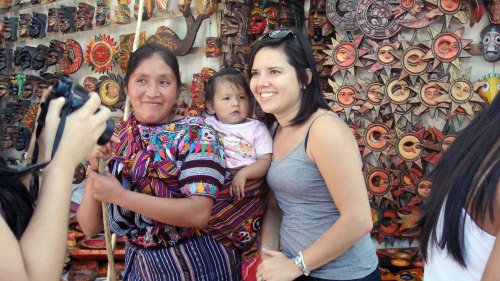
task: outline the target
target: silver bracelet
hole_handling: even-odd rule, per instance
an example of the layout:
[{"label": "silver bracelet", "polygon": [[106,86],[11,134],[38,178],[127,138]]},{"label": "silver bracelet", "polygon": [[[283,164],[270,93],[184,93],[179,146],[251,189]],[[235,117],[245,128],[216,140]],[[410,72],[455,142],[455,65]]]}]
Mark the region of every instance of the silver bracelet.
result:
[{"label": "silver bracelet", "polygon": [[298,255],[294,258],[294,262],[299,269],[303,274],[304,276],[308,276],[310,273],[310,272],[304,260],[304,258],[301,251],[299,251]]}]

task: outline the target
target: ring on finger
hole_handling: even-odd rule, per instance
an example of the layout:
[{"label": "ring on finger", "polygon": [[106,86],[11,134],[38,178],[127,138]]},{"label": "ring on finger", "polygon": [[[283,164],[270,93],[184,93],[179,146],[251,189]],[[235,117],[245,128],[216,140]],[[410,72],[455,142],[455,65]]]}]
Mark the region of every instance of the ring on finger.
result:
[{"label": "ring on finger", "polygon": [[262,274],[261,277],[260,275],[258,281],[264,281]]}]

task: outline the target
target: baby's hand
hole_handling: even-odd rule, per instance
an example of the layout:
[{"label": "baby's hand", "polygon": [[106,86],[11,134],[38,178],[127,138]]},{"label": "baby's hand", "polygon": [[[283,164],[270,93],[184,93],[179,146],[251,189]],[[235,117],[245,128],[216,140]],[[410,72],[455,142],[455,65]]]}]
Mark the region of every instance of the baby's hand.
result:
[{"label": "baby's hand", "polygon": [[238,200],[244,197],[244,189],[246,182],[246,178],[244,174],[240,171],[233,178],[229,193],[231,197],[236,197]]}]

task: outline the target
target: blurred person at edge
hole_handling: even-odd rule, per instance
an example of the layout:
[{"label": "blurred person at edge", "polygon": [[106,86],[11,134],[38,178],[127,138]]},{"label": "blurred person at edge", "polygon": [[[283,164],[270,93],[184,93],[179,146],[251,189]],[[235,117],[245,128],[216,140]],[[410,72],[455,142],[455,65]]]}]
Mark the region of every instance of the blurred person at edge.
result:
[{"label": "blurred person at edge", "polygon": [[421,250],[425,260],[424,273],[424,280],[434,281],[447,280],[487,281],[500,279],[500,219],[500,98],[496,97],[489,106],[464,129],[450,146],[434,170],[430,197],[424,206],[424,214],[420,223],[422,227],[422,233],[420,239]]},{"label": "blurred person at edge", "polygon": [[[51,99],[49,108],[45,121],[45,125],[38,139],[33,135],[28,153],[30,159],[36,141],[39,147],[38,161],[50,161],[43,169],[40,192],[35,203],[28,190],[28,183],[33,169],[21,172],[7,166],[4,159],[0,159],[0,246],[3,254],[0,254],[0,280],[39,280],[43,281],[60,280],[65,256],[68,225],[68,216],[70,204],[71,188],[75,168],[95,146],[100,135],[104,132],[110,113],[108,109],[100,106],[100,99],[96,93],[90,93],[90,98],[82,107],[67,116],[62,136],[54,158],[50,158],[59,122],[61,110],[64,104],[64,98]],[[51,90],[49,87],[42,96],[42,102],[45,101]]]}]

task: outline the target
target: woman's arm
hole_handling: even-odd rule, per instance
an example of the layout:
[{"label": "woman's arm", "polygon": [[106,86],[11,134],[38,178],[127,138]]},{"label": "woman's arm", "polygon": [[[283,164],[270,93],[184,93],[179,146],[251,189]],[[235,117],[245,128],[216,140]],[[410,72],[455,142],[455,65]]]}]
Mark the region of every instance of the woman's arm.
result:
[{"label": "woman's arm", "polygon": [[497,228],[496,237],[494,244],[484,271],[482,277],[481,281],[490,281],[497,280],[500,275],[500,267],[498,266],[500,263],[500,182],[499,182],[495,193],[494,208],[494,217],[495,223],[492,225]]},{"label": "woman's arm", "polygon": [[500,263],[500,229],[496,235],[496,237],[495,242],[484,271],[482,276],[481,281],[492,281],[497,280],[500,275],[500,267],[498,266]]},{"label": "woman's arm", "polygon": [[[4,221],[0,218],[0,247],[3,251],[0,255],[0,280],[59,280],[65,255],[67,235],[68,215],[71,191],[71,186],[74,170],[77,165],[91,149],[105,128],[105,121],[110,117],[109,109],[102,109],[94,115],[100,103],[100,99],[94,92],[85,105],[81,108],[67,117],[65,128],[59,147],[52,161],[44,170],[37,205],[28,226],[18,242]],[[45,138],[46,147],[45,151],[49,154],[53,142],[59,121],[59,114],[63,104],[63,100],[59,99],[51,102],[43,134]]]},{"label": "woman's arm", "polygon": [[87,237],[94,237],[104,229],[102,214],[102,203],[94,198],[94,181],[92,177],[88,177],[86,180],[84,194],[76,215],[78,222],[82,230]]},{"label": "woman's arm", "polygon": [[261,248],[270,248],[277,251],[280,249],[280,230],[282,219],[282,212],[272,190],[268,189],[266,200],[266,208],[264,216],[261,234]]},{"label": "woman's arm", "polygon": [[128,210],[139,213],[159,222],[175,226],[203,228],[207,224],[213,204],[213,199],[210,197],[193,195],[186,198],[163,198],[140,193],[126,190],[115,177],[108,172],[104,176],[90,170],[89,177],[93,182],[93,199],[99,201],[116,204]]},{"label": "woman's arm", "polygon": [[[92,177],[88,177],[86,180],[83,198],[77,211],[77,219],[83,232],[89,237],[94,237],[104,229],[102,214],[102,206],[101,202],[95,199],[93,195],[94,191],[94,181]],[[93,171],[98,171],[99,163],[99,159],[107,159],[111,157],[113,151],[114,143],[119,142],[114,135],[109,143],[102,146],[96,144],[88,157],[89,166],[88,169],[89,174],[91,169]]]}]

